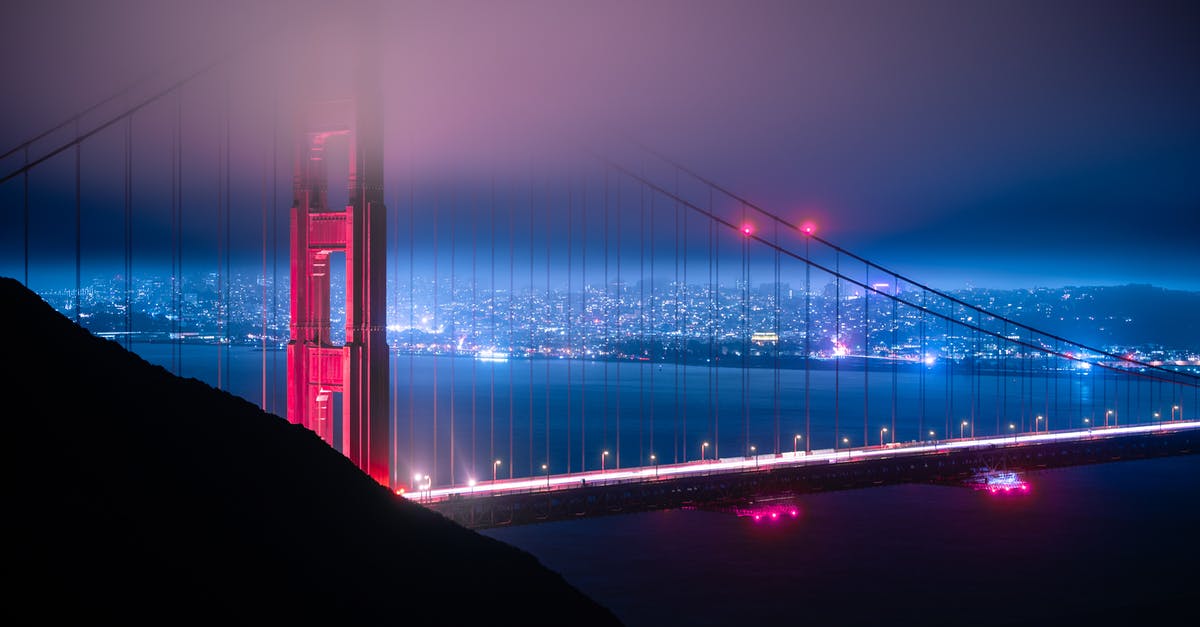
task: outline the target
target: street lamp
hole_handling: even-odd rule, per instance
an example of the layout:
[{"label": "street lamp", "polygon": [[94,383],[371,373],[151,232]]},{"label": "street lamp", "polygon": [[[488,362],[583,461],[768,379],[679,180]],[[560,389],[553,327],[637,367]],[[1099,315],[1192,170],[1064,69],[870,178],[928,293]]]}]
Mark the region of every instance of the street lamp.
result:
[{"label": "street lamp", "polygon": [[497,471],[498,467],[502,464],[501,460],[497,459],[493,463],[493,484],[497,479]]},{"label": "street lamp", "polygon": [[1040,415],[1036,416],[1035,427],[1035,433],[1039,432],[1040,430],[1040,422],[1045,419],[1044,418],[1043,416]]},{"label": "street lamp", "polygon": [[961,440],[964,436],[964,430],[967,425],[968,425],[968,421],[963,420],[960,424],[960,438]]},{"label": "street lamp", "polygon": [[883,439],[884,434],[888,432],[888,428],[887,427],[883,427],[880,431],[880,445],[881,449],[884,446]]},{"label": "street lamp", "polygon": [[1176,418],[1174,417],[1177,411],[1179,415],[1179,420],[1182,420],[1182,413],[1180,405],[1173,405],[1172,408],[1172,416],[1171,418],[1173,422]]},{"label": "street lamp", "polygon": [[1090,419],[1086,417],[1083,418],[1083,423],[1090,433],[1091,431]]},{"label": "street lamp", "polygon": [[936,445],[937,443],[935,437],[935,431],[933,430],[928,431],[929,437],[933,444],[934,451],[936,452]]},{"label": "street lamp", "polygon": [[848,445],[849,445],[849,438],[844,436],[842,439],[842,444],[846,445],[847,451],[847,458],[849,458],[851,454],[851,452]]},{"label": "street lamp", "polygon": [[794,436],[794,451],[793,449],[794,456],[798,454],[798,443],[801,439],[801,435],[798,434]]},{"label": "street lamp", "polygon": [[468,481],[468,486],[471,490],[472,494],[474,491],[474,489],[476,485],[476,480],[473,478],[469,478]]},{"label": "street lamp", "polygon": [[704,442],[702,443],[701,452],[701,461],[704,461],[705,457],[705,452],[707,448],[708,446],[709,448],[709,442]]},{"label": "street lamp", "polygon": [[1017,437],[1015,429],[1016,426],[1015,423],[1010,423],[1009,426],[1010,432],[1011,432],[1015,442]]},{"label": "street lamp", "polygon": [[651,453],[650,455],[650,459],[654,467],[655,471],[655,478],[657,479],[659,475],[658,472],[658,465],[657,458],[655,454]]},{"label": "street lamp", "polygon": [[750,447],[750,451],[754,458],[755,463],[755,467],[757,470],[758,466],[758,459],[756,446],[752,445]]},{"label": "street lamp", "polygon": [[609,451],[605,450],[603,451],[602,452],[602,475],[605,471],[605,465],[606,459],[609,454]]},{"label": "street lamp", "polygon": [[544,472],[545,470],[546,478],[546,486],[548,490],[550,487],[550,477],[549,468],[548,464],[542,464],[541,467]]},{"label": "street lamp", "polygon": [[1158,412],[1153,412],[1153,419],[1157,421],[1160,417],[1160,413]]}]

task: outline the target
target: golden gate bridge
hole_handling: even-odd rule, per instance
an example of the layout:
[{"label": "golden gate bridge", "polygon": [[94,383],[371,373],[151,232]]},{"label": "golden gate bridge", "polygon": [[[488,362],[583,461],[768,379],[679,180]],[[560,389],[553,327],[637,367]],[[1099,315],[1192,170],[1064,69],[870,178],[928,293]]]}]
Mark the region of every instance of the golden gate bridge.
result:
[{"label": "golden gate bridge", "polygon": [[[90,323],[81,298],[90,245],[121,243],[121,288],[106,303],[120,313],[119,339],[138,351],[137,278],[165,259],[170,270],[161,316],[169,324],[167,368],[182,375],[189,346],[211,346],[214,385],[234,388],[235,306],[233,259],[258,245],[259,329],[261,407],[311,429],[382,484],[475,524],[497,524],[495,507],[528,512],[552,493],[534,520],[589,511],[589,504],[679,505],[716,485],[754,491],[769,474],[775,489],[795,489],[850,461],[872,482],[889,467],[893,477],[924,478],[907,460],[943,455],[936,467],[954,473],[999,449],[1017,457],[1069,442],[1080,446],[1061,459],[1090,460],[1133,438],[1192,431],[1200,379],[1188,371],[1068,339],[955,296],[839,246],[793,212],[762,207],[679,162],[628,139],[578,151],[582,166],[531,168],[525,179],[450,185],[435,181],[387,181],[377,69],[365,60],[356,65],[352,98],[307,101],[283,117],[275,101],[269,128],[250,128],[236,117],[233,61],[226,58],[137,99],[128,92],[90,108],[0,154],[6,230],[21,236],[5,253],[27,287],[39,289],[38,277],[73,261],[73,301],[55,303],[84,327]],[[215,275],[212,333],[188,333],[186,271]],[[280,323],[280,215],[286,215],[289,316]],[[258,190],[244,190],[256,173],[236,170],[239,149],[259,156]],[[189,105],[189,98],[216,86],[222,94],[217,112]],[[276,345],[286,341],[285,400],[273,392],[280,372]],[[36,239],[67,240],[53,253],[39,253]],[[428,303],[418,301],[418,275],[428,273]],[[279,190],[291,159],[291,203]],[[334,324],[337,299],[344,299],[344,330]],[[259,228],[246,214],[257,204]],[[203,247],[187,234],[206,232]],[[189,127],[204,135],[189,145]]]}]

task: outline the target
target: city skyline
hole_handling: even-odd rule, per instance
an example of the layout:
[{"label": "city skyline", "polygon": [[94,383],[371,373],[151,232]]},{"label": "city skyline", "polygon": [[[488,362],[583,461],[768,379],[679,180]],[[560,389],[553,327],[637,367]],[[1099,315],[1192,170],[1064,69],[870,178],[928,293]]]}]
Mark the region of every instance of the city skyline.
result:
[{"label": "city skyline", "polygon": [[[431,277],[414,276],[411,292],[406,278],[388,281],[388,338],[393,347],[410,351],[419,342],[421,351],[472,354],[484,349],[499,349],[519,354],[568,344],[570,334],[598,359],[626,338],[671,343],[675,337],[737,345],[760,333],[776,333],[785,353],[795,354],[805,337],[806,311],[815,329],[810,348],[815,357],[835,357],[837,320],[841,321],[843,356],[902,354],[915,361],[914,333],[921,311],[916,307],[899,303],[894,322],[889,294],[917,297],[923,290],[912,286],[897,292],[879,283],[865,300],[863,289],[843,283],[838,300],[838,281],[813,281],[806,300],[803,283],[780,282],[777,322],[774,282],[719,284],[720,299],[714,299],[712,284],[647,279],[628,284],[615,280],[567,292],[564,285],[515,284],[511,294],[507,283],[491,288],[472,287],[469,277],[439,277],[436,295]],[[1107,308],[1109,303],[1176,295],[1198,299],[1200,293],[1171,292],[1143,286],[1000,290],[989,289],[951,290],[949,295],[1015,321],[1146,361],[1188,361],[1200,358],[1200,343],[1190,339],[1194,325],[1178,327],[1173,338],[1162,335],[1164,326],[1122,309],[1096,318],[1097,308]],[[260,344],[264,326],[271,344],[282,345],[288,334],[288,287],[284,280],[277,289],[259,274],[235,273],[232,280],[214,273],[192,273],[180,285],[182,319],[178,328],[193,340],[229,337],[236,344]],[[167,276],[137,277],[133,283],[134,333],[151,338],[172,330],[171,282]],[[124,327],[125,280],[93,278],[81,295],[81,324],[99,334],[121,333]],[[963,356],[983,348],[995,352],[997,339],[974,337],[956,325],[931,317],[927,336],[930,354]],[[329,342],[340,344],[344,333],[343,276],[333,274]],[[65,315],[73,318],[74,289],[44,291],[44,296]],[[864,305],[869,301],[870,340],[864,343]],[[623,347],[624,358],[634,358],[631,346]],[[1089,304],[1109,292],[1104,305]],[[955,319],[972,322],[965,312]],[[229,307],[220,288],[228,291]],[[1132,297],[1121,289],[1137,290]]]}]

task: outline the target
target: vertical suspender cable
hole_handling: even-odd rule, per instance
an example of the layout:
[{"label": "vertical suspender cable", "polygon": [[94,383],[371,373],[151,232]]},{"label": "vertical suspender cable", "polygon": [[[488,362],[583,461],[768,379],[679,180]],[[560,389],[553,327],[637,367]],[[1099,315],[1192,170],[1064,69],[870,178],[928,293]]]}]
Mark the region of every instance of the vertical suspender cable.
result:
[{"label": "vertical suspender cable", "polygon": [[891,409],[890,441],[895,442],[896,434],[898,375],[899,356],[896,351],[898,344],[898,331],[899,325],[897,305],[899,298],[899,278],[893,274],[893,298],[891,304],[891,322],[892,330],[891,349],[890,353],[891,357],[892,390]]},{"label": "vertical suspender cable", "polygon": [[171,369],[174,374],[179,375],[178,362],[180,347],[178,338],[179,326],[179,287],[181,279],[179,275],[180,258],[180,252],[178,248],[178,235],[180,227],[177,202],[178,186],[178,179],[177,148],[179,140],[178,133],[178,102],[180,97],[177,92],[176,98],[175,118],[172,125],[170,152],[171,187],[170,192],[170,209],[171,213],[170,224],[171,267],[170,273],[171,293],[171,322],[169,326],[171,347]]},{"label": "vertical suspender cable", "polygon": [[[477,252],[476,233],[477,217],[476,191],[472,188],[470,205],[471,245],[471,300],[469,353],[477,354],[476,326],[477,276]],[[471,477],[477,480],[477,415],[476,411],[477,401],[477,359],[472,358],[471,364]]]},{"label": "vertical suspender cable", "polygon": [[270,183],[271,187],[271,212],[272,286],[271,321],[272,337],[271,364],[272,381],[271,390],[271,412],[279,413],[275,381],[278,372],[279,318],[278,289],[279,285],[278,274],[278,171],[278,83],[273,93],[271,142],[272,147]]},{"label": "vertical suspender cable", "polygon": [[[714,317],[715,349],[713,379],[714,400],[713,459],[719,459],[719,449],[720,439],[719,435],[720,417],[720,342],[723,320],[721,315],[720,298],[720,232],[714,229],[713,246],[713,273],[715,280],[713,292],[714,306]],[[710,185],[709,194],[709,211],[713,216],[713,193]],[[710,220],[710,227],[715,224],[715,220]]]},{"label": "vertical suspender cable", "polygon": [[[551,213],[551,195],[549,179],[543,181],[544,187],[544,214],[547,220],[544,222],[545,242],[546,299],[545,304],[546,311],[545,320],[550,321],[555,318],[552,296],[551,283],[551,242],[549,221]],[[551,419],[550,396],[551,361],[550,353],[554,345],[549,331],[543,333],[544,348],[546,352],[543,356],[545,375],[545,382],[543,391],[544,417],[544,431],[545,459],[550,460]],[[551,328],[559,325],[548,321]]]},{"label": "vertical suspender cable", "polygon": [[24,158],[25,168],[22,174],[23,180],[23,243],[24,265],[23,285],[27,288],[29,287],[30,222],[29,189],[29,148],[27,144],[24,150]]},{"label": "vertical suspender cable", "polygon": [[811,317],[811,257],[810,253],[811,233],[805,233],[805,341],[804,356],[805,378],[805,396],[804,400],[805,412],[805,434],[806,456],[811,450],[811,340],[812,336]]},{"label": "vertical suspender cable", "polygon": [[132,172],[133,164],[132,152],[133,148],[133,118],[131,114],[127,119],[125,131],[125,242],[125,323],[126,349],[130,350],[132,346],[132,334],[133,324],[132,320],[133,294],[132,270],[133,264],[133,176]]},{"label": "vertical suspender cable", "polygon": [[[673,319],[676,335],[673,339],[675,356],[673,367],[674,391],[674,413],[673,458],[675,463],[679,462],[680,417],[680,373],[682,361],[680,351],[681,336],[680,315],[680,274],[679,270],[680,250],[680,207],[677,200],[674,204],[674,230],[672,238],[674,245]],[[678,169],[675,173],[675,196],[679,197],[679,182]]]},{"label": "vertical suspender cable", "polygon": [[926,307],[925,302],[927,290],[922,290],[919,315],[920,353],[918,358],[919,376],[919,397],[920,401],[919,414],[919,425],[918,440],[924,440],[926,436],[925,416],[926,412],[926,395],[925,382],[927,366],[926,348],[925,315]]},{"label": "vertical suspender cable", "polygon": [[603,265],[604,289],[601,304],[601,314],[603,321],[603,350],[600,356],[603,369],[602,424],[602,458],[609,448],[608,433],[609,411],[609,363],[612,358],[612,349],[609,331],[609,324],[612,300],[610,293],[609,264],[609,218],[610,214],[609,197],[609,169],[606,167],[603,178],[603,234],[602,238],[603,250]]},{"label": "vertical suspender cable", "polygon": [[177,360],[176,365],[176,375],[183,376],[183,349],[182,336],[183,322],[182,315],[183,307],[182,303],[184,254],[182,234],[183,230],[183,181],[182,174],[183,170],[182,161],[183,156],[182,119],[182,96],[178,96],[176,102],[175,133],[176,140],[175,147],[175,209],[176,213],[174,238],[178,259],[176,287],[176,326],[177,334],[175,340]]},{"label": "vertical suspender cable", "polygon": [[415,392],[414,385],[415,363],[415,215],[415,168],[410,161],[408,186],[409,190],[409,241],[408,245],[409,253],[409,296],[408,303],[410,312],[408,330],[408,339],[406,348],[408,352],[408,402],[409,450],[408,462],[411,470],[415,470]]},{"label": "vertical suspender cable", "polygon": [[[681,382],[682,402],[677,410],[681,416],[681,437],[676,449],[682,451],[682,461],[687,461],[687,442],[688,394],[687,381],[688,347],[690,311],[687,304],[690,294],[687,281],[688,259],[688,211],[684,211],[681,217],[682,223],[676,225],[676,237],[681,241],[677,244],[678,256],[676,263],[678,268],[682,260],[682,277],[677,276],[676,317],[678,328],[677,347],[676,379]],[[680,461],[678,452],[675,460]]]},{"label": "vertical suspender cable", "polygon": [[[490,288],[489,310],[489,339],[491,351],[497,351],[497,347],[495,335],[496,327],[496,242],[495,183],[494,173],[490,179],[489,192]],[[495,452],[495,376],[496,360],[491,360],[490,365],[489,418],[489,463],[493,465],[494,477],[495,475],[497,458]],[[512,466],[512,460],[508,459],[508,465]]]},{"label": "vertical suspender cable", "polygon": [[[1001,415],[1004,420],[1010,420],[1007,410],[1008,404],[1008,347],[998,340],[997,345],[1000,356],[1002,389],[1000,406],[1001,410],[997,417],[997,431],[1001,431]],[[1005,319],[1004,326],[1004,337],[1006,342],[1008,337],[1008,323]]]},{"label": "vertical suspender cable", "polygon": [[587,460],[586,440],[587,436],[586,418],[587,412],[587,366],[590,353],[588,349],[591,336],[588,323],[587,296],[588,285],[587,281],[588,219],[587,213],[588,201],[587,176],[585,172],[582,188],[581,209],[581,322],[580,340],[583,348],[581,367],[580,404],[581,425],[580,432],[581,441],[580,456],[581,470],[586,472]]},{"label": "vertical suspender cable", "polygon": [[[742,291],[741,332],[741,382],[743,429],[743,455],[749,455],[750,442],[749,425],[749,378],[748,363],[749,341],[749,234],[744,232],[741,242],[742,263],[741,267],[742,275],[740,279]],[[746,208],[744,203],[741,203],[741,217],[744,230],[749,228],[746,222]]]},{"label": "vertical suspender cable", "polygon": [[262,154],[261,165],[260,204],[261,208],[261,272],[260,276],[261,308],[260,340],[261,354],[261,392],[260,409],[267,412],[267,343],[266,336],[268,307],[267,306],[267,233],[268,225],[267,221],[266,188],[267,183],[266,162],[266,156]]},{"label": "vertical suspender cable", "polygon": [[[75,147],[75,271],[74,310],[74,320],[77,325],[81,322],[80,312],[81,264],[81,143],[77,143]],[[78,122],[76,122],[76,136],[78,136]],[[172,203],[175,195],[172,191]],[[174,174],[174,168],[172,168],[172,177]],[[174,212],[171,217],[174,219]]]},{"label": "vertical suspender cable", "polygon": [[[715,438],[717,431],[717,419],[720,413],[716,402],[717,362],[717,335],[718,320],[717,315],[718,299],[716,291],[715,263],[716,259],[714,251],[715,235],[715,223],[711,218],[708,222],[708,255],[709,275],[708,288],[709,314],[708,399],[711,410],[710,416],[709,437]],[[710,185],[708,189],[708,213],[713,214],[713,190]],[[706,452],[702,442],[702,459]]]},{"label": "vertical suspender cable", "polygon": [[645,335],[645,193],[645,183],[640,183],[639,188],[639,292],[638,317],[639,357],[638,367],[639,389],[639,448],[638,463],[644,463],[646,458],[644,445],[645,429],[645,383],[644,379],[646,350]]},{"label": "vertical suspender cable", "polygon": [[950,315],[946,321],[946,334],[942,351],[945,359],[945,382],[944,386],[945,410],[945,420],[944,433],[947,440],[951,434],[950,422],[953,409],[953,364],[954,360],[952,338],[952,326],[949,319],[955,316],[954,302],[950,302]]},{"label": "vertical suspender cable", "polygon": [[[534,462],[534,438],[533,427],[534,397],[533,386],[534,370],[533,361],[536,354],[536,347],[534,334],[535,326],[534,321],[528,321],[529,327],[529,346],[527,350],[529,370],[528,375],[528,411],[527,415],[528,449],[530,464],[530,475],[533,476]],[[535,200],[533,174],[529,171],[529,250],[528,311],[533,311],[534,297],[534,226]],[[547,473],[549,473],[550,460],[546,459],[545,463],[548,468]]]},{"label": "vertical suspender cable", "polygon": [[567,345],[565,351],[567,360],[566,373],[567,384],[566,389],[566,465],[568,475],[572,470],[572,450],[573,446],[572,433],[572,405],[573,371],[572,364],[575,358],[574,351],[574,329],[573,320],[574,316],[572,291],[573,285],[573,242],[574,238],[573,223],[574,199],[572,177],[568,174],[567,181],[567,275],[565,308],[567,333]]},{"label": "vertical suspender cable", "polygon": [[619,347],[623,346],[624,337],[621,333],[622,329],[621,322],[623,298],[622,291],[624,283],[621,271],[621,216],[622,208],[621,185],[621,179],[619,175],[616,180],[616,276],[617,280],[616,289],[616,317],[618,349],[615,353],[616,361],[615,367],[616,373],[615,424],[615,464],[618,470],[621,466],[621,362],[624,358],[623,352]]},{"label": "vertical suspender cable", "polygon": [[[398,375],[400,338],[396,337],[394,343],[388,343],[388,362],[392,380],[388,391],[392,402],[390,425],[391,439],[390,484],[393,489],[399,488],[400,480],[399,470],[400,464],[400,434],[398,391],[399,380]],[[391,274],[392,280],[393,308],[388,311],[400,312],[400,261],[399,257],[400,241],[400,213],[399,204],[393,196],[391,221],[392,227],[392,239],[388,248],[388,253],[394,261]]]},{"label": "vertical suspender cable", "polygon": [[433,440],[432,455],[433,459],[431,475],[433,484],[437,482],[439,440],[438,439],[438,408],[439,403],[438,368],[439,355],[442,349],[441,343],[442,339],[439,324],[439,294],[440,290],[439,275],[439,257],[438,253],[439,243],[439,223],[441,203],[441,188],[435,188],[433,220],[433,325],[431,334],[435,338],[433,344],[433,355],[432,380],[433,384],[432,399],[432,430]]},{"label": "vertical suspender cable", "polygon": [[[516,304],[514,291],[515,259],[515,200],[510,198],[509,207],[509,236],[508,240],[509,254],[509,261],[508,320],[508,344],[511,350],[516,351],[516,344],[514,330],[514,309]],[[514,376],[516,366],[514,364],[508,368],[509,374],[509,400],[508,433],[509,437],[508,458],[513,461],[509,465],[509,478],[512,479],[516,464],[514,448],[515,396]],[[530,464],[530,474],[532,477],[532,458]]]},{"label": "vertical suspender cable", "polygon": [[840,285],[842,276],[840,272],[840,251],[835,251],[835,323],[834,356],[835,375],[834,396],[835,404],[834,419],[835,423],[834,434],[834,446],[836,451],[841,442],[840,421],[840,371],[841,355],[844,354],[840,311],[841,307]]},{"label": "vertical suspender cable", "polygon": [[863,396],[863,447],[867,446],[869,442],[868,435],[869,399],[870,342],[870,312],[869,308],[871,288],[869,275],[870,269],[869,265],[865,267],[864,282],[868,287],[863,288],[863,308],[864,312],[863,323],[863,342],[862,346],[863,354],[863,381],[864,385]]},{"label": "vertical suspender cable", "polygon": [[450,484],[456,486],[456,466],[455,462],[456,442],[456,373],[459,354],[458,348],[459,342],[457,325],[458,315],[456,304],[458,304],[456,279],[458,214],[458,191],[456,186],[451,192],[449,215],[450,219],[450,237],[451,241],[449,306],[450,346],[449,426],[449,440]]},{"label": "vertical suspender cable", "polygon": [[780,334],[781,294],[780,281],[781,265],[779,231],[779,221],[773,222],[774,230],[773,238],[775,247],[774,254],[774,301],[773,305],[774,329],[774,361],[773,404],[775,440],[774,452],[777,456],[780,452],[780,413],[781,409],[780,392],[781,383],[780,378]]},{"label": "vertical suspender cable", "polygon": [[224,361],[227,384],[232,383],[232,374],[230,370],[231,344],[231,316],[233,305],[231,299],[231,286],[233,279],[231,268],[231,224],[232,218],[231,195],[231,163],[230,96],[229,79],[226,78],[225,86],[224,119],[224,168],[225,254],[224,331]]},{"label": "vertical suspender cable", "polygon": [[[649,227],[650,253],[650,313],[648,318],[650,322],[650,362],[649,385],[650,389],[649,414],[649,454],[655,454],[655,407],[658,393],[655,383],[655,372],[661,349],[657,342],[655,330],[655,312],[656,308],[655,285],[655,273],[656,269],[655,258],[656,247],[655,236],[655,207],[657,192],[652,192],[650,198]],[[641,458],[638,463],[645,463],[646,458]]]}]

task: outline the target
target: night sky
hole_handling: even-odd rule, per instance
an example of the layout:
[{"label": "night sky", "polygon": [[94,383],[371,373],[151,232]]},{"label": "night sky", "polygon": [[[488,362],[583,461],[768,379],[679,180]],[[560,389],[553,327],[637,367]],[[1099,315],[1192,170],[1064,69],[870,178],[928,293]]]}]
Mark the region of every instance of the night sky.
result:
[{"label": "night sky", "polygon": [[[1200,290],[1200,8],[1193,2],[650,2],[386,3],[385,8],[327,3],[202,3],[123,0],[103,3],[9,2],[1,24],[0,147],[6,148],[143,77],[153,86],[242,41],[263,41],[231,80],[235,223],[246,225],[233,245],[250,260],[258,255],[260,203],[272,193],[262,184],[274,107],[283,111],[302,94],[336,94],[341,62],[355,36],[352,18],[368,15],[383,42],[379,58],[384,92],[389,205],[405,199],[407,176],[467,195],[491,177],[518,188],[531,163],[550,163],[559,144],[629,135],[794,221],[813,220],[825,238],[940,287],[1142,283]],[[153,230],[169,177],[160,173],[171,111],[149,110],[137,120],[138,201],[143,259],[156,256]],[[225,83],[206,78],[188,91],[184,143],[195,153],[187,169],[195,205],[207,204],[216,170],[215,123]],[[120,131],[97,137],[84,151],[94,236],[85,247],[99,260],[113,232],[100,217],[120,215]],[[52,233],[73,197],[70,161],[48,163],[33,179],[35,257],[47,265],[73,249],[73,238]],[[5,219],[1,273],[13,274],[20,263],[20,179],[0,186]],[[284,155],[278,178],[280,203],[287,204],[290,155]],[[204,228],[185,236],[198,248],[206,245]]]}]

